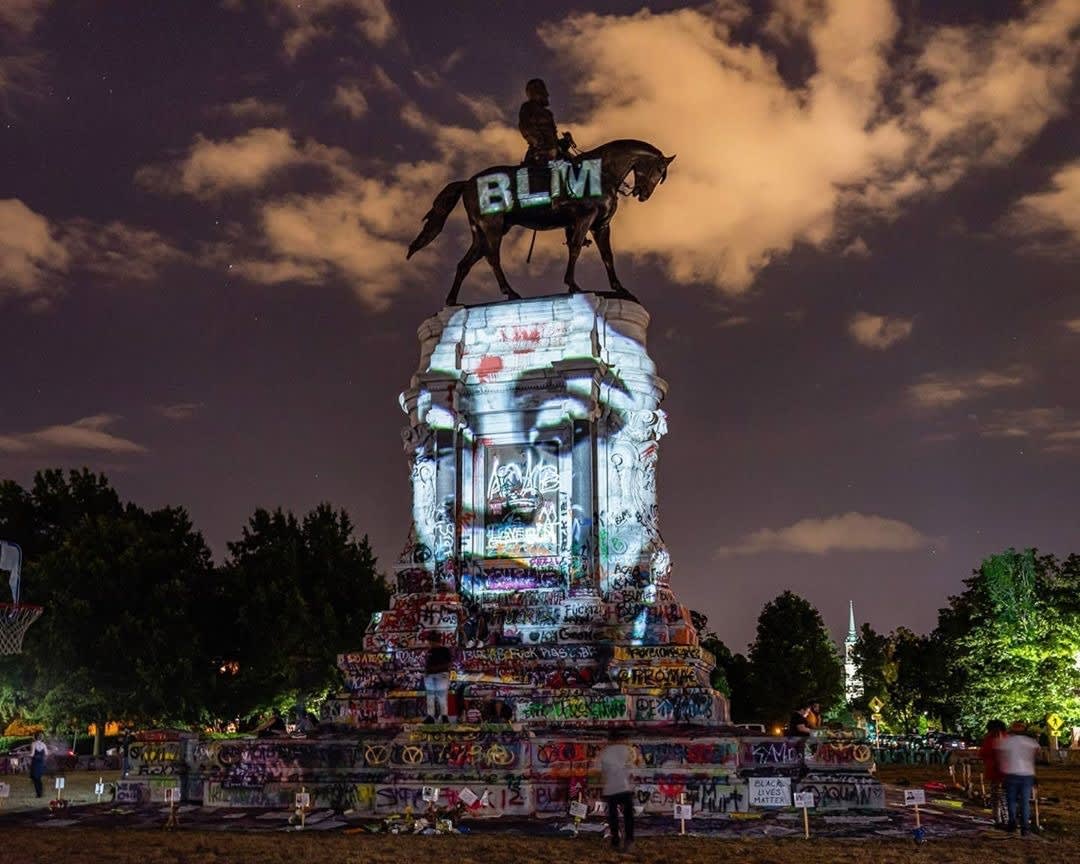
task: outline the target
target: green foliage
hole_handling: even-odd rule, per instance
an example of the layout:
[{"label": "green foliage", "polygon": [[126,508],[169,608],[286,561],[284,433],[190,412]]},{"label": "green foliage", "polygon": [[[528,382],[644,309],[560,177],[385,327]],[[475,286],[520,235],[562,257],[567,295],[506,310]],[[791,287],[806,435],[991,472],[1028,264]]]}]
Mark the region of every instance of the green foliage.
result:
[{"label": "green foliage", "polygon": [[852,706],[867,715],[871,713],[868,702],[876,696],[885,703],[882,713],[884,729],[897,733],[915,733],[924,715],[938,717],[946,708],[942,697],[949,692],[945,645],[935,636],[922,636],[902,627],[887,636],[876,633],[868,624],[863,624],[854,651],[854,659],[863,681],[864,693]]},{"label": "green foliage", "polygon": [[221,717],[248,716],[271,709],[286,710],[296,702],[318,699],[337,684],[336,654],[358,648],[371,613],[385,608],[390,594],[375,568],[375,561],[366,536],[357,541],[348,515],[323,504],[299,521],[291,512],[257,510],[243,530],[241,539],[229,545],[230,558],[222,568],[212,603],[213,654],[219,665],[235,660],[239,673],[219,675],[213,701],[216,713]]},{"label": "green foliage", "polygon": [[1011,549],[987,559],[966,583],[966,591],[950,600],[950,606],[941,613],[938,629],[949,650],[957,722],[962,731],[977,732],[992,718],[1034,721],[1051,711],[1059,714],[1069,723],[1080,723],[1080,687],[1077,663],[1080,652],[1080,563],[1074,554],[1063,563],[1029,549],[1021,553]]},{"label": "green foliage", "polygon": [[[0,483],[0,536],[19,542],[25,552],[23,601],[45,606],[45,614],[28,630],[22,655],[0,659],[0,716],[27,714],[55,729],[72,729],[110,719],[145,725],[196,724],[222,717],[250,716],[268,707],[288,708],[299,698],[322,698],[337,682],[336,653],[358,647],[371,611],[384,608],[388,597],[366,539],[356,540],[348,516],[323,504],[299,521],[291,514],[257,510],[222,568],[214,568],[208,548],[183,509],[169,506],[152,512],[122,501],[105,478],[85,470],[66,474],[56,469],[38,473],[29,491],[10,481]],[[239,675],[221,674],[226,661],[239,662]]]},{"label": "green foliage", "polygon": [[804,599],[788,590],[765,605],[758,619],[756,638],[749,651],[749,688],[746,708],[752,707],[755,720],[771,724],[785,722],[794,708],[816,698],[826,711],[841,699],[843,691],[843,670],[841,660],[818,611]]},{"label": "green foliage", "polygon": [[105,478],[86,471],[64,473],[54,470],[38,473],[29,493],[8,482],[0,490],[0,534],[17,537],[25,553],[23,600],[43,605],[46,611],[25,636],[22,654],[4,665],[23,698],[33,706],[31,713],[54,728],[72,728],[107,719],[137,718],[150,724],[197,720],[208,676],[200,658],[196,599],[205,592],[212,573],[210,552],[182,508],[169,508],[148,512],[132,504],[123,505]]}]

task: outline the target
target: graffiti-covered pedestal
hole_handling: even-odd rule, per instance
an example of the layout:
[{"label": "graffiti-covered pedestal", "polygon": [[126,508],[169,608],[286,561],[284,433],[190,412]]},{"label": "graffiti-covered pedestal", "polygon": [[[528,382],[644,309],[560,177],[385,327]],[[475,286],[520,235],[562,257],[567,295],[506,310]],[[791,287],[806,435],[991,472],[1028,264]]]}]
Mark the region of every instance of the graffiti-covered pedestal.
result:
[{"label": "graffiti-covered pedestal", "polygon": [[339,657],[348,691],[329,704],[324,719],[337,725],[395,729],[424,717],[423,667],[433,640],[453,650],[451,715],[513,720],[528,725],[720,726],[728,721],[727,700],[708,683],[715,660],[700,645],[690,614],[671,591],[671,562],[660,532],[656,499],[656,470],[660,439],[668,429],[660,404],[667,389],[646,349],[647,312],[634,301],[573,294],[478,306],[446,308],[420,326],[421,362],[400,402],[410,421],[403,437],[411,468],[414,525],[398,566],[391,609],[374,616],[360,651]]}]

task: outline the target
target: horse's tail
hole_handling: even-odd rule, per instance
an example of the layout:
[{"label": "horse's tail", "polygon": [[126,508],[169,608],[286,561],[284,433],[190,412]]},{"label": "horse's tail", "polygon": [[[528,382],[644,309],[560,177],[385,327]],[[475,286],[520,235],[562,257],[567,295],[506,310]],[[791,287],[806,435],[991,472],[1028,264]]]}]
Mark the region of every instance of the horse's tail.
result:
[{"label": "horse's tail", "polygon": [[424,226],[408,248],[407,259],[434,240],[442,230],[449,215],[454,209],[466,186],[466,181],[457,181],[449,184],[438,194],[433,203],[432,207],[424,217]]}]

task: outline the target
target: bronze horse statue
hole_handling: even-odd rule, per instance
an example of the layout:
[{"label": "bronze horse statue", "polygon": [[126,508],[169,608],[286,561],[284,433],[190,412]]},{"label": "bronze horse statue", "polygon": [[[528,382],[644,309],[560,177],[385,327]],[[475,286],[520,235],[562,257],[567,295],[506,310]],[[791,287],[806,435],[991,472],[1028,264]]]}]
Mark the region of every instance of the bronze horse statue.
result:
[{"label": "bronze horse statue", "polygon": [[[631,195],[644,202],[666,178],[668,167],[675,156],[667,157],[657,148],[641,140],[613,140],[570,161],[559,160],[543,165],[493,167],[466,180],[449,183],[439,194],[424,219],[424,227],[408,248],[407,259],[438,236],[459,199],[463,198],[472,236],[472,244],[458,264],[453,284],[446,298],[447,305],[455,305],[462,282],[478,259],[486,257],[507,300],[521,297],[511,287],[500,265],[500,249],[503,236],[514,226],[537,230],[565,229],[568,251],[568,263],[564,280],[571,294],[581,290],[574,280],[575,265],[588,233],[592,233],[609,279],[611,290],[619,297],[635,299],[621,284],[615,274],[609,224],[617,209],[619,193]],[[535,179],[545,170],[550,171],[550,194],[541,182],[541,192],[533,191]],[[516,176],[518,196],[515,200],[509,178]],[[627,188],[626,179],[633,172],[633,185]]]}]

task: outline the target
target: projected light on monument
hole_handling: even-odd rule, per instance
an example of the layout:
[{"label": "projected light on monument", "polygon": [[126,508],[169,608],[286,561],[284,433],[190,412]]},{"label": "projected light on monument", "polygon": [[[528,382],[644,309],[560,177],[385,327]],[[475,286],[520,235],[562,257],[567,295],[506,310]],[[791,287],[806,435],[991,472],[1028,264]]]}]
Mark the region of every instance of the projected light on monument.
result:
[{"label": "projected light on monument", "polygon": [[[708,685],[713,659],[701,648],[688,612],[670,589],[671,562],[659,529],[655,482],[660,441],[668,429],[660,403],[667,389],[644,345],[649,316],[637,302],[578,294],[443,311],[420,326],[421,362],[400,402],[410,421],[403,435],[413,490],[413,528],[396,570],[397,588],[391,608],[371,622],[362,653],[342,656],[342,667],[353,686],[352,709],[360,722],[399,723],[422,711],[420,673],[432,638],[460,651],[453,681],[466,688],[466,699],[511,704],[518,720],[543,722],[574,717],[609,722],[724,722],[728,716],[725,699]],[[567,661],[575,666],[572,687],[555,668]],[[393,694],[367,685],[393,677]]]}]

